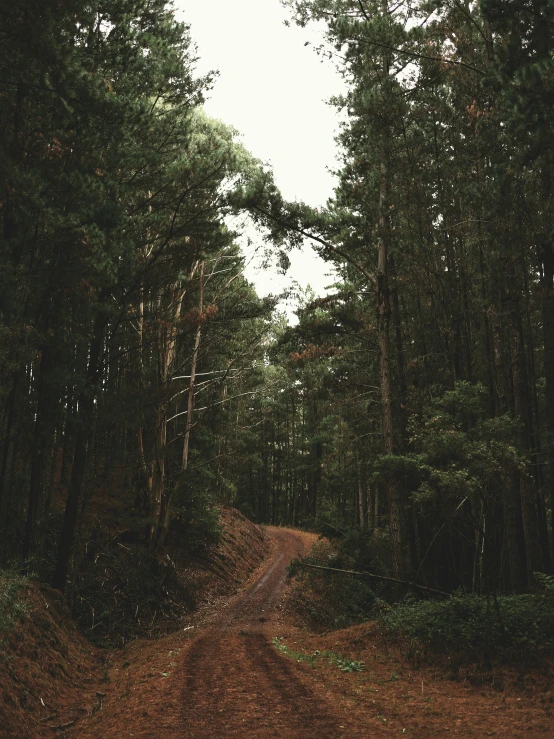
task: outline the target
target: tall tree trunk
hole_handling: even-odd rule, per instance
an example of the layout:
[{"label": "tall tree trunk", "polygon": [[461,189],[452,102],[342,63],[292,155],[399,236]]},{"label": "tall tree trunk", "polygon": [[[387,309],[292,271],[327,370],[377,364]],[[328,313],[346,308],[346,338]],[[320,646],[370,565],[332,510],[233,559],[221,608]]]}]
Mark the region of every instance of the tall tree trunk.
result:
[{"label": "tall tree trunk", "polygon": [[391,299],[392,317],[394,328],[396,355],[399,391],[398,398],[398,412],[400,424],[399,435],[399,444],[401,452],[404,450],[404,446],[407,440],[407,392],[406,367],[399,297],[396,265],[392,253],[389,258],[390,272],[393,278],[393,288],[391,291]]},{"label": "tall tree trunk", "polygon": [[[504,493],[503,507],[504,521],[504,540],[502,546],[502,555],[501,560],[503,585],[510,592],[522,592],[526,581],[521,513],[519,502],[519,480],[515,475],[513,481],[507,488]],[[486,540],[486,552],[491,555],[490,548]],[[487,560],[487,569],[490,573],[491,566]]]},{"label": "tall tree trunk", "polygon": [[0,515],[2,511],[5,501],[7,485],[7,473],[10,447],[12,434],[15,418],[15,402],[19,380],[19,373],[15,372],[13,377],[12,386],[6,405],[7,409],[7,418],[2,455],[2,459],[0,471]]},{"label": "tall tree trunk", "polygon": [[86,470],[88,454],[88,446],[92,433],[91,423],[93,418],[97,387],[99,383],[101,364],[101,352],[107,319],[104,313],[99,312],[96,316],[94,323],[93,334],[90,345],[86,382],[77,404],[79,416],[75,438],[73,465],[62,526],[59,540],[57,558],[53,581],[53,587],[63,592],[65,591],[70,562],[74,547],[74,537],[77,523],[80,499]]},{"label": "tall tree trunk", "polygon": [[136,474],[136,484],[135,509],[143,513],[148,513],[149,503],[149,491],[152,483],[147,466],[144,442],[144,357],[144,317],[145,311],[144,288],[140,287],[140,293],[138,323],[138,341],[137,345],[138,353],[136,368],[137,415],[137,429],[136,436],[138,459]]},{"label": "tall tree trunk", "polygon": [[357,464],[358,480],[358,514],[359,526],[362,530],[366,528],[366,523],[364,493],[364,488],[362,472],[362,467],[360,457],[358,456]]},{"label": "tall tree trunk", "polygon": [[[389,240],[390,236],[388,208],[389,171],[386,152],[383,152],[380,168],[379,223],[379,242],[377,280],[377,311],[379,346],[379,361],[383,442],[385,454],[390,455],[394,453],[392,398],[390,366],[390,320],[391,316],[388,271]],[[391,478],[385,480],[385,489],[391,546],[393,576],[401,579],[404,574],[404,563],[401,524],[401,514],[397,488]],[[388,63],[385,68],[388,75]]]},{"label": "tall tree trunk", "polygon": [[203,260],[200,267],[199,286],[199,303],[198,308],[199,314],[198,325],[196,331],[191,365],[191,369],[188,394],[187,399],[187,410],[182,457],[182,470],[186,470],[188,466],[188,462],[190,438],[193,422],[194,399],[197,364],[201,339],[201,319],[203,311],[204,281],[204,274],[205,264]]},{"label": "tall tree trunk", "polygon": [[[182,286],[181,282],[177,282],[169,292],[169,321],[162,322],[158,330],[158,378],[159,386],[162,396],[159,402],[154,449],[154,458],[152,462],[152,478],[151,499],[153,507],[153,513],[152,518],[155,523],[152,530],[151,544],[157,548],[162,544],[168,529],[171,501],[173,490],[166,483],[167,411],[169,402],[167,396],[171,371],[177,353],[177,324],[180,318],[186,290]],[[191,271],[188,281],[191,281],[200,263],[196,262]],[[158,303],[161,311],[164,297],[160,295]]]},{"label": "tall tree trunk", "polygon": [[[521,425],[521,443],[527,453],[531,453],[532,421],[526,372],[526,363],[524,341],[522,325],[522,308],[517,285],[513,285],[516,276],[512,274],[512,289],[516,291],[510,322],[511,362],[515,417]],[[520,475],[520,504],[524,538],[525,554],[527,569],[527,582],[531,585],[534,571],[542,572],[544,567],[544,560],[540,547],[539,528],[536,501],[536,494],[531,475],[532,470],[530,469]]]},{"label": "tall tree trunk", "polygon": [[547,479],[550,496],[550,507],[552,518],[552,528],[554,532],[554,249],[549,241],[543,246],[542,262],[543,266],[542,275],[542,317],[544,352],[543,364],[544,368],[546,403],[546,445]]},{"label": "tall tree trunk", "polygon": [[[382,425],[384,453],[392,456],[394,449],[391,378],[390,373],[390,306],[388,276],[388,217],[387,210],[389,173],[387,164],[384,160],[381,164],[381,173],[379,235],[377,306],[379,345],[380,388],[381,392]],[[397,489],[390,477],[385,483],[391,545],[393,575],[399,579],[404,573],[401,525],[401,515]]]},{"label": "tall tree trunk", "polygon": [[[155,464],[152,481],[156,524],[153,541],[157,547],[161,546],[168,530],[171,511],[171,502],[173,495],[173,488],[168,486],[165,479],[165,459],[167,440],[167,402],[164,396],[161,403],[156,444]],[[196,331],[188,396],[182,459],[182,470],[187,469],[190,433],[192,428],[193,420],[194,393],[197,363],[201,334],[201,325],[203,306],[204,274],[204,261],[196,262],[190,273],[189,282],[200,265],[198,326]],[[176,325],[180,317],[184,298],[186,291],[179,285],[174,286],[172,302],[175,306],[171,325],[165,330],[164,338],[159,345],[163,347],[160,374],[160,386],[166,389],[170,378],[170,372],[177,352],[177,332]]]},{"label": "tall tree trunk", "polygon": [[44,466],[46,426],[46,420],[47,386],[46,377],[48,369],[49,353],[47,348],[43,346],[38,373],[37,386],[37,402],[34,427],[31,445],[31,459],[30,482],[27,517],[26,522],[22,554],[23,561],[27,559],[33,550],[35,542],[35,531],[42,493],[44,473]]},{"label": "tall tree trunk", "polygon": [[[390,126],[385,124],[381,133],[382,138],[379,173],[380,177],[378,211],[378,254],[376,302],[379,348],[379,359],[383,444],[385,455],[394,454],[394,444],[390,355],[390,329],[391,315],[389,273],[390,245],[391,233],[390,229],[389,202],[390,181],[388,140],[390,135]],[[404,576],[405,571],[400,503],[397,488],[390,476],[385,482],[385,491],[389,525],[393,575],[401,580]],[[387,86],[390,73],[390,51],[383,53],[381,72],[383,89]],[[389,17],[388,1],[383,0],[381,6],[384,19]]]}]

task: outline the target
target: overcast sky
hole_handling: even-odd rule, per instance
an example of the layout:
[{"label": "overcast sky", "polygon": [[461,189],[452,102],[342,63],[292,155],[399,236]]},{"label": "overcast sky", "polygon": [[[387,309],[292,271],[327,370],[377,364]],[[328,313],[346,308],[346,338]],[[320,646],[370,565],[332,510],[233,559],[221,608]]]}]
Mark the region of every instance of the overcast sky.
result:
[{"label": "overcast sky", "polygon": [[[324,204],[332,192],[334,179],[326,168],[335,168],[336,147],[334,141],[338,126],[337,112],[324,101],[342,91],[342,81],[328,60],[321,61],[314,49],[321,39],[317,29],[283,25],[288,13],[277,0],[174,0],[179,18],[190,24],[192,37],[198,48],[199,58],[197,73],[203,74],[211,70],[219,70],[219,76],[205,106],[207,113],[228,123],[241,132],[244,145],[254,155],[273,167],[276,182],[286,199],[298,199],[315,206]],[[260,295],[279,291],[294,279],[303,286],[310,284],[318,295],[334,280],[324,275],[330,269],[309,249],[304,249],[303,254],[291,254],[292,266],[286,277],[260,270],[259,266],[252,264],[247,273]]]}]

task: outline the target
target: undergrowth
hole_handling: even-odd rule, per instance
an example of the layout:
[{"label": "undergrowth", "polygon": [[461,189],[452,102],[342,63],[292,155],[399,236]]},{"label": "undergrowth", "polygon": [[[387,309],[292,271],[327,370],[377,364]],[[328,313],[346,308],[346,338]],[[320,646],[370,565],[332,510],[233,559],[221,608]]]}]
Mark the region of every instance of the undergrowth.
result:
[{"label": "undergrowth", "polygon": [[88,529],[88,540],[76,567],[68,593],[72,614],[88,638],[99,645],[120,646],[133,638],[148,637],[174,627],[183,612],[195,610],[198,595],[197,586],[192,580],[184,581],[181,575],[193,563],[206,561],[220,539],[219,510],[214,507],[199,508],[194,500],[186,505],[180,500],[181,504],[174,514],[164,548],[157,551],[147,544],[145,533],[150,522],[146,519],[128,517],[119,523],[126,528],[116,535],[99,519]]},{"label": "undergrowth", "polygon": [[487,671],[500,662],[507,665],[538,664],[554,652],[554,577],[535,572],[535,583],[539,591],[531,594],[482,596],[458,593],[444,599],[419,600],[416,593],[404,593],[404,600],[398,602],[398,593],[385,586],[355,576],[302,567],[306,563],[346,570],[351,569],[377,569],[375,553],[368,550],[364,541],[346,535],[339,545],[323,539],[317,542],[306,559],[292,563],[288,573],[294,580],[290,603],[292,609],[312,631],[334,630],[364,621],[377,620],[386,639],[395,639],[408,658],[420,663],[445,658],[451,665],[478,664]]},{"label": "undergrowth", "polygon": [[0,572],[0,639],[2,633],[7,632],[13,627],[14,623],[22,619],[28,610],[28,603],[22,592],[27,583],[27,579],[14,572],[8,571]]},{"label": "undergrowth", "polygon": [[441,654],[459,662],[470,659],[490,666],[493,660],[516,663],[533,661],[554,652],[554,594],[548,591],[543,594],[509,595],[483,597],[475,595],[456,594],[445,600],[423,601],[398,605],[387,610],[380,615],[380,622],[388,633],[407,641],[407,656],[421,660]]},{"label": "undergrowth", "polygon": [[161,619],[170,619],[178,609],[179,604],[186,603],[188,594],[181,589],[171,560],[157,555],[145,546],[134,543],[130,545],[107,544],[103,545],[92,541],[89,546],[89,563],[81,571],[73,584],[72,601],[72,613],[88,638],[99,644],[114,644],[119,646],[136,636],[148,636],[156,623]]},{"label": "undergrowth", "polygon": [[[319,631],[342,628],[367,620],[376,601],[374,590],[368,582],[357,577],[319,570],[300,567],[298,562],[293,561],[289,569],[289,576],[294,576],[294,584],[290,602],[292,609],[300,619],[315,631]],[[309,556],[303,562],[322,566],[349,569],[352,565],[352,560],[345,556],[340,556],[327,540],[320,540],[313,545]]]}]

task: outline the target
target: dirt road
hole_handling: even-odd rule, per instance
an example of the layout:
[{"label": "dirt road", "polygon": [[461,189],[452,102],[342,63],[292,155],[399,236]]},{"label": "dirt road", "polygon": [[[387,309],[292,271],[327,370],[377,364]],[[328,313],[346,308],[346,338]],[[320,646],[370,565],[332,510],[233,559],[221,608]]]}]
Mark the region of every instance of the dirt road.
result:
[{"label": "dirt road", "polygon": [[[321,636],[302,631],[288,623],[282,605],[287,564],[310,544],[311,534],[267,528],[271,549],[268,559],[240,594],[211,604],[197,622],[168,637],[149,642],[134,642],[115,655],[106,669],[105,683],[88,697],[89,706],[96,703],[93,714],[82,718],[64,735],[77,739],[120,739],[125,736],[146,739],[218,739],[238,737],[245,739],[340,739],[344,737],[366,739],[401,736],[423,739],[446,736],[532,739],[554,735],[551,694],[497,692],[435,676],[431,668],[415,669],[373,634],[369,623]],[[318,649],[348,654],[354,644],[362,644],[366,670],[348,675],[318,659],[315,665],[279,654],[270,641],[274,635],[284,635],[287,645],[305,654],[319,654]]]},{"label": "dirt road", "polygon": [[227,602],[226,607],[208,616],[208,622],[162,640],[153,645],[130,646],[126,661],[112,667],[105,697],[101,696],[102,710],[80,724],[73,735],[83,739],[98,737],[105,739],[130,736],[145,739],[187,739],[241,737],[254,739],[286,737],[290,739],[337,739],[347,733],[349,722],[328,707],[325,692],[314,678],[293,661],[277,653],[271,642],[270,634],[280,613],[279,599],[290,560],[304,550],[301,535],[278,529],[267,529],[271,545],[271,553],[263,568],[247,589]]},{"label": "dirt road", "polygon": [[294,534],[282,531],[271,531],[275,553],[264,573],[230,608],[227,614],[194,642],[184,656],[182,666],[184,681],[182,696],[182,722],[188,737],[283,737],[304,739],[308,736],[337,737],[341,735],[340,720],[327,709],[323,700],[295,669],[294,663],[278,654],[266,634],[267,625],[275,616],[275,606],[284,581],[287,565],[303,546]]}]

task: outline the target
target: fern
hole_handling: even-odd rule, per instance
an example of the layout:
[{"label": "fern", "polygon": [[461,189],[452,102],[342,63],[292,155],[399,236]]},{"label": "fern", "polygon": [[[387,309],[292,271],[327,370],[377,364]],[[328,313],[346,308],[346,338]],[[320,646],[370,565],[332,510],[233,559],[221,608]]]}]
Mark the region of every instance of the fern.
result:
[{"label": "fern", "polygon": [[554,593],[554,576],[545,573],[535,572],[533,574],[537,584],[549,592]]}]

